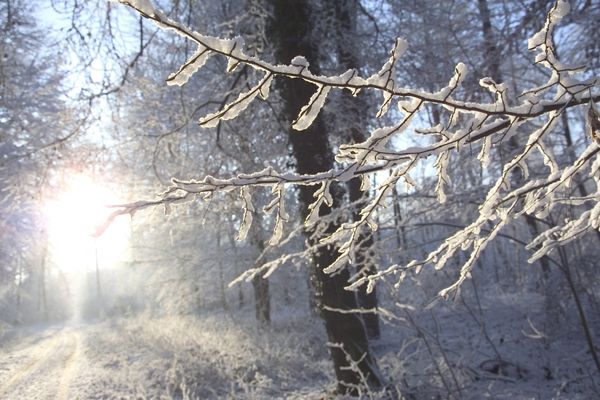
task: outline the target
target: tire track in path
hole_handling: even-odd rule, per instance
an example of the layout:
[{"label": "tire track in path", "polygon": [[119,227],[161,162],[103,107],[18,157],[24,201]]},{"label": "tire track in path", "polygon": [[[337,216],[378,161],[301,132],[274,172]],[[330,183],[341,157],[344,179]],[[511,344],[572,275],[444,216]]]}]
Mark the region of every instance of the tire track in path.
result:
[{"label": "tire track in path", "polygon": [[72,335],[75,341],[74,348],[71,354],[66,361],[64,367],[60,382],[58,388],[56,396],[56,400],[68,400],[69,389],[71,380],[72,380],[75,369],[76,364],[80,357],[81,340],[81,336],[79,332],[73,332]]},{"label": "tire track in path", "polygon": [[[46,342],[35,347],[39,347],[36,352],[38,355],[41,351],[41,355],[36,356],[35,353],[30,361],[26,362],[25,365],[19,368],[4,382],[0,386],[0,398],[4,398],[3,396],[22,381],[26,377],[32,372],[33,372],[38,368],[52,355],[59,343],[58,337],[54,336]],[[31,347],[26,350],[31,352]],[[24,351],[21,349],[20,353]]]},{"label": "tire track in path", "polygon": [[[65,400],[69,399],[69,388],[81,353],[81,334],[74,329],[63,329],[54,334],[50,339],[40,343],[35,343],[18,351],[18,356],[27,360],[23,366],[16,368],[4,382],[0,383],[0,399],[54,399]],[[5,365],[9,365],[10,361],[3,360]]]}]

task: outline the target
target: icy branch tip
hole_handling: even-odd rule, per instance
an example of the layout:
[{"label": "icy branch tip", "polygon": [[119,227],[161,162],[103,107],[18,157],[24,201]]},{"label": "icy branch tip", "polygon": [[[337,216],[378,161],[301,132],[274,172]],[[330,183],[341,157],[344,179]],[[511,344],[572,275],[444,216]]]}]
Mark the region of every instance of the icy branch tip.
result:
[{"label": "icy branch tip", "polygon": [[151,17],[156,15],[155,6],[148,0],[116,0],[118,2],[131,7],[146,15]]}]

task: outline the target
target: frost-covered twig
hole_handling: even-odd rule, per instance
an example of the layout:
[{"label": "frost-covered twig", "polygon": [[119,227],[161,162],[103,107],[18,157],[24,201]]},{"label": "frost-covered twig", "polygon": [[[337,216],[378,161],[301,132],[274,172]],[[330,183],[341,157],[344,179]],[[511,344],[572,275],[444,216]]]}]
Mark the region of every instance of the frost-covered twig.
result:
[{"label": "frost-covered twig", "polygon": [[355,384],[347,382],[340,382],[348,388],[350,392],[355,394],[358,398],[375,398],[375,393],[370,393],[369,388],[372,386],[369,384],[370,378],[364,374],[359,365],[360,364],[367,361],[365,359],[367,355],[365,352],[358,360],[353,359],[351,355],[347,352],[342,343],[334,343],[328,342],[327,346],[333,349],[337,349],[343,353],[346,359],[347,366],[342,368],[345,370],[350,370],[354,372],[360,377],[360,384]]}]

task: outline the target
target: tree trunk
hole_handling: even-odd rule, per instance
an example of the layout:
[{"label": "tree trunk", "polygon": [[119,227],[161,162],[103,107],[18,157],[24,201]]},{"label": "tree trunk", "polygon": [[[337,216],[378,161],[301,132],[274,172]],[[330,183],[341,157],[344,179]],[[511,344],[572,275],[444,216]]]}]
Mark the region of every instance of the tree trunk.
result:
[{"label": "tree trunk", "polygon": [[218,261],[219,277],[219,288],[221,305],[224,310],[227,311],[229,310],[229,305],[227,301],[225,280],[224,277],[224,269],[222,256],[221,231],[222,230],[218,229],[216,238],[218,254],[216,257]]},{"label": "tree trunk", "polygon": [[[485,70],[496,83],[502,83],[501,60],[502,55],[496,44],[496,39],[492,29],[490,13],[487,0],[478,0],[479,11],[482,24],[482,30],[484,38],[485,52],[487,63]],[[544,279],[545,333],[549,338],[558,327],[559,322],[558,317],[560,306],[558,301],[560,297],[557,285],[557,281],[546,256],[539,259]],[[524,218],[530,232],[535,237],[540,233],[535,218],[528,214],[524,214]],[[508,148],[512,155],[519,146],[514,136],[509,139]],[[518,180],[522,177],[514,175],[513,180]]]},{"label": "tree trunk", "polygon": [[40,269],[39,293],[38,302],[38,309],[41,313],[43,320],[46,321],[48,320],[47,294],[46,291],[46,269],[47,247],[47,242],[44,236],[44,241],[41,258]]},{"label": "tree trunk", "polygon": [[98,306],[97,311],[99,317],[104,317],[105,313],[104,304],[102,293],[100,274],[99,265],[99,260],[98,247],[97,238],[94,239],[95,263],[95,268],[96,286]]},{"label": "tree trunk", "polygon": [[[571,131],[569,123],[568,113],[566,109],[561,113],[561,119],[563,127],[563,132],[565,139],[565,143],[566,147],[564,151],[568,154],[569,160],[570,163],[574,163],[577,158],[575,152]],[[583,182],[578,179],[577,187],[582,197],[588,196],[588,192]],[[596,230],[595,229],[596,236],[600,241],[600,231]]]},{"label": "tree trunk", "polygon": [[261,328],[267,327],[270,323],[270,306],[269,283],[268,279],[264,278],[261,276],[255,276],[252,281],[253,289],[254,287],[255,305],[255,310],[256,318]]},{"label": "tree trunk", "polygon": [[[239,257],[237,244],[234,238],[235,236],[235,232],[233,228],[232,221],[228,219],[229,227],[229,235],[226,236],[229,238],[230,245],[233,251],[234,257],[234,269],[236,273],[241,274],[244,272],[244,268],[239,262]],[[245,303],[244,294],[244,289],[242,284],[238,285],[238,308],[241,309],[243,308]]]},{"label": "tree trunk", "polygon": [[[374,360],[371,355],[368,340],[362,320],[357,314],[335,312],[327,309],[350,310],[358,307],[355,294],[344,289],[350,276],[348,268],[331,276],[323,273],[323,269],[332,263],[338,255],[335,248],[328,246],[313,252],[312,259],[315,275],[316,292],[320,295],[322,314],[330,343],[330,350],[338,383],[338,392],[346,394],[358,395],[357,386],[363,385],[373,389],[379,389],[381,383]],[[318,74],[317,52],[311,41],[311,32],[309,6],[307,0],[271,0],[274,13],[270,26],[270,33],[276,46],[275,50],[276,62],[287,63],[296,55],[303,55],[311,64],[311,71]],[[309,128],[301,132],[296,132],[289,128],[290,141],[298,173],[307,174],[330,170],[333,166],[333,155],[329,144],[322,117],[318,117]],[[309,100],[315,90],[315,86],[298,79],[287,79],[279,83],[283,101],[283,112],[288,121],[294,120],[300,110]],[[308,215],[308,207],[314,199],[315,188],[311,186],[300,186],[298,193],[303,219]],[[307,228],[306,233],[312,245],[319,239],[311,237],[311,229]],[[332,210],[323,206],[320,211],[321,217],[329,214]],[[329,233],[336,228],[330,224]]]},{"label": "tree trunk", "polygon": [[[256,319],[260,327],[264,328],[270,325],[270,306],[269,279],[257,274],[252,280],[252,283],[254,291],[255,305],[255,311]],[[260,214],[254,214],[254,222],[250,229],[250,243],[258,248],[258,253],[262,253],[265,247],[262,235],[262,218]]]},{"label": "tree trunk", "polygon": [[16,289],[16,308],[15,323],[20,324],[21,322],[21,294],[23,279],[23,274],[22,259],[20,253],[17,257],[17,261],[18,265],[17,269],[18,277]]},{"label": "tree trunk", "polygon": [[[357,5],[354,0],[339,0],[328,4],[333,6],[333,13],[337,20],[335,38],[340,65],[346,69],[357,68],[359,64],[356,46],[350,45],[357,35],[356,30]],[[368,126],[368,111],[369,107],[365,92],[361,92],[353,99],[349,94],[344,92],[342,96],[341,110],[337,110],[338,114],[346,116],[350,120],[343,124],[342,138],[345,142],[358,143],[366,141]],[[361,275],[371,275],[377,272],[372,249],[374,242],[373,235],[370,229],[363,229],[358,236],[358,242],[356,260],[358,271]],[[361,218],[359,210],[366,205],[367,197],[361,189],[361,178],[352,178],[347,185],[350,203],[355,203],[353,217],[355,221]],[[378,306],[376,286],[369,294],[366,290],[358,290],[357,295],[358,303],[361,308],[376,310]],[[379,318],[377,313],[368,313],[362,315],[369,338],[379,338],[380,332]]]}]

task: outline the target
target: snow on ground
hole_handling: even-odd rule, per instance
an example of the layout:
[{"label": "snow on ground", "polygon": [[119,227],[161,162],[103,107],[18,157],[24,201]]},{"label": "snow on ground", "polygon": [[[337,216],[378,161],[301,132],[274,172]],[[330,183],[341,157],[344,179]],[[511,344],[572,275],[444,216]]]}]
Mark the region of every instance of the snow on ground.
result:
[{"label": "snow on ground", "polygon": [[[600,398],[599,384],[600,377],[593,363],[576,314],[564,315],[559,335],[551,342],[540,336],[543,323],[543,297],[530,295],[525,297],[497,297],[494,302],[486,301],[481,308],[471,302],[440,303],[430,310],[400,312],[406,321],[396,324],[396,329],[387,329],[382,339],[375,345],[380,365],[393,382],[402,382],[403,394],[412,394],[419,399],[448,398],[449,392],[457,399],[502,399],[519,400],[532,399],[547,400],[551,399],[588,400]],[[596,323],[595,331],[600,332],[600,326]]]},{"label": "snow on ground", "polygon": [[[258,330],[250,309],[236,314],[223,311],[195,316],[149,317],[144,315],[76,325],[22,328],[6,332],[0,342],[0,399],[226,399],[326,399],[336,385],[325,345],[325,333],[318,318],[301,313],[277,314],[269,330]],[[541,298],[532,297],[526,300],[508,297],[486,303],[480,308],[475,304],[442,303],[431,310],[396,312],[402,319],[384,325],[383,336],[372,344],[381,369],[390,384],[412,399],[564,399],[585,400],[598,398],[598,375],[594,369],[575,315],[566,315],[561,332],[551,345],[535,335],[535,327],[540,325]]]},{"label": "snow on ground", "polygon": [[329,362],[321,356],[322,352],[302,329],[295,333],[273,331],[267,334],[260,334],[253,330],[246,331],[233,321],[222,320],[222,315],[202,318],[178,317],[150,320],[142,317],[129,320],[118,320],[87,328],[86,356],[94,365],[83,374],[82,385],[75,384],[75,393],[83,393],[91,386],[89,393],[100,393],[109,390],[116,396],[151,398],[271,398],[284,397],[285,392],[295,392],[313,384],[327,385],[331,378],[318,370],[329,370],[329,364],[320,369],[317,365]]},{"label": "snow on ground", "polygon": [[[20,398],[109,399],[174,399],[243,398],[269,399],[274,398],[309,398],[310,391],[317,387],[321,393],[332,384],[331,367],[325,355],[324,345],[315,334],[322,334],[322,328],[311,321],[306,325],[278,327],[277,320],[270,332],[259,332],[251,324],[245,325],[218,315],[203,318],[189,317],[175,317],[155,319],[140,317],[61,327],[16,332],[13,338],[5,341],[0,357],[0,398],[13,399]],[[291,327],[297,333],[289,333]]]},{"label": "snow on ground", "polygon": [[0,398],[13,399],[69,399],[69,388],[79,360],[80,348],[80,335],[77,329],[55,327],[44,329],[38,327],[38,329],[19,332],[6,343],[0,356]]}]

